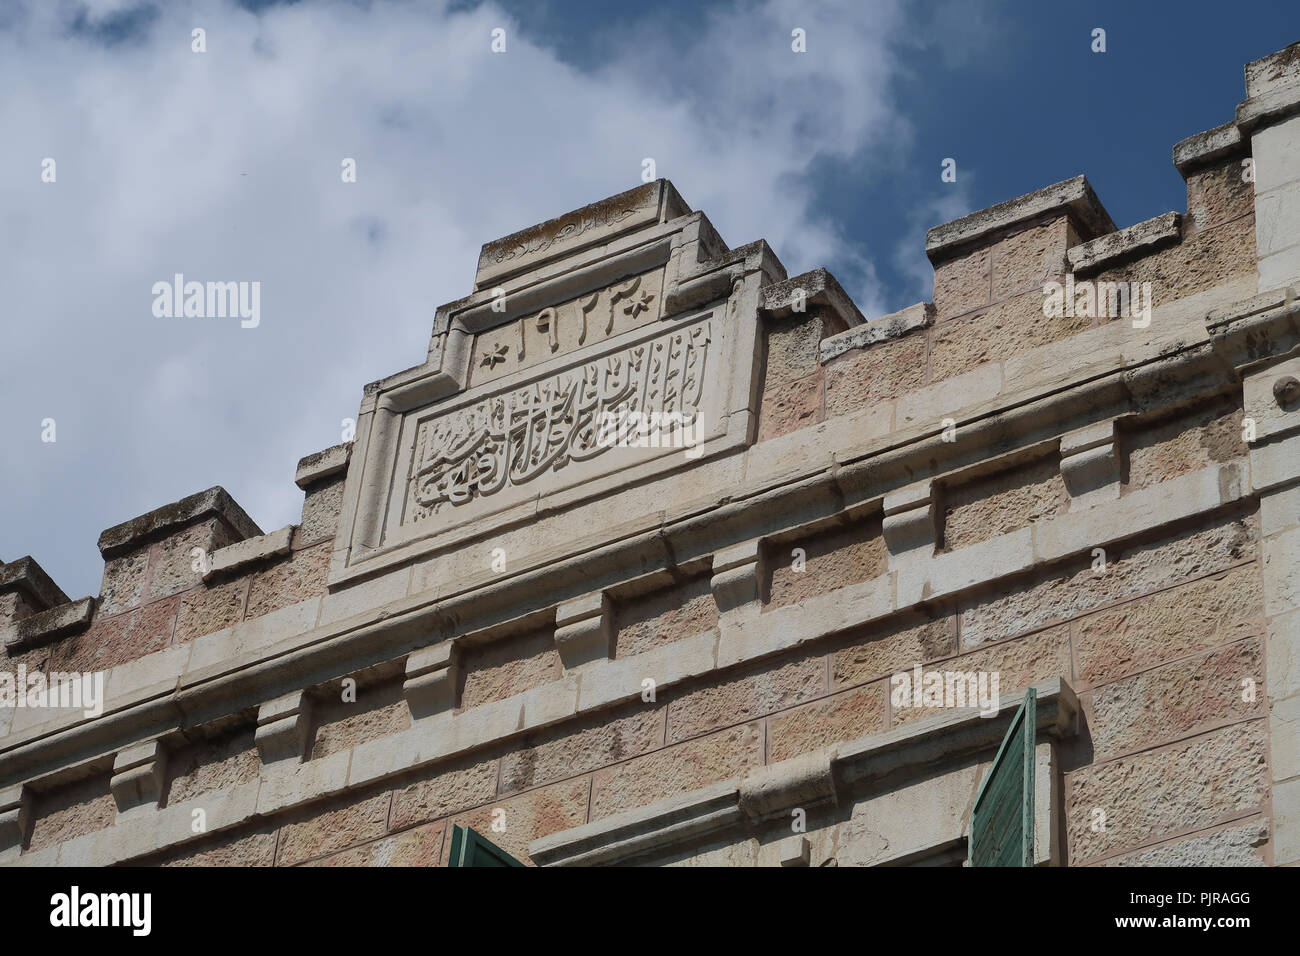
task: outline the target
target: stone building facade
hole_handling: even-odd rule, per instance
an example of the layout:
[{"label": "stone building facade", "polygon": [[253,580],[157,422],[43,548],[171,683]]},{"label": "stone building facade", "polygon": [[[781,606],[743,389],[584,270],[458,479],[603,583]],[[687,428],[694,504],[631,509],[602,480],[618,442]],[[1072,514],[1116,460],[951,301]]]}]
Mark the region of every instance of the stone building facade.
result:
[{"label": "stone building facade", "polygon": [[[12,865],[439,865],[448,859],[452,825],[470,826],[528,864],[945,865],[967,858],[973,800],[1016,709],[1033,687],[1034,860],[1041,865],[1286,865],[1300,858],[1300,229],[1300,43],[1246,67],[1246,97],[1232,122],[1176,144],[1188,207],[1118,231],[1082,176],[931,229],[934,299],[868,322],[826,270],[790,277],[764,241],[733,248],[663,179],[484,245],[471,294],[438,309],[426,361],[365,388],[354,441],[302,459],[295,478],[305,494],[301,523],[265,534],[221,488],[213,488],[104,531],[102,593],[72,602],[30,557],[0,565],[0,672],[103,674],[101,710],[0,707],[0,861]],[[976,708],[897,692],[901,680],[937,672],[990,678]]]}]

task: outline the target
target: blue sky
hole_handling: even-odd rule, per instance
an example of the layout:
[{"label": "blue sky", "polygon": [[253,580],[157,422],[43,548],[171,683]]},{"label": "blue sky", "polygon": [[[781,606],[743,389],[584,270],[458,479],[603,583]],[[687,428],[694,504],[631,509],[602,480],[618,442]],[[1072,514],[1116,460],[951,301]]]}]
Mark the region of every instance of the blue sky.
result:
[{"label": "blue sky", "polygon": [[[94,542],[102,529],[217,483],[226,487],[267,531],[297,520],[302,495],[291,483],[297,458],[338,442],[367,382],[423,361],[436,306],[467,294],[481,243],[638,184],[645,156],[735,245],[766,237],[792,273],[825,264],[872,317],[929,297],[931,276],[922,248],[927,227],[1084,172],[1120,227],[1186,206],[1170,151],[1176,141],[1228,121],[1244,95],[1242,65],[1300,38],[1300,4],[1275,2],[997,2],[986,0],[622,4],[583,0],[235,2],[231,0],[0,0],[0,284],[9,311],[0,373],[0,560],[33,554],[73,598],[98,592],[102,566]],[[166,320],[151,315],[152,284],[179,271],[196,280],[260,280],[263,318],[256,330],[217,320]],[[358,183],[340,184],[341,158],[358,160]],[[489,32],[507,29],[507,53],[491,54]],[[807,30],[807,54],[790,52],[792,28]],[[40,182],[40,162],[57,159],[57,183]],[[940,181],[943,158],[957,160],[957,183]],[[190,50],[190,30],[207,30],[207,52]],[[40,441],[45,418],[57,421],[57,443]],[[1090,51],[1095,27],[1106,29],[1106,53]]]}]

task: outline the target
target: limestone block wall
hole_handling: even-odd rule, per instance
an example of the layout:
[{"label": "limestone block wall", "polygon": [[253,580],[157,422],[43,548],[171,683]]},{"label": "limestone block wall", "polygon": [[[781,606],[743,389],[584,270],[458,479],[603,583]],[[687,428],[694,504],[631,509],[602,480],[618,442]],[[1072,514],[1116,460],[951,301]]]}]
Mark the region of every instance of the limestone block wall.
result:
[{"label": "limestone block wall", "polygon": [[[71,602],[30,558],[0,565],[1,669],[104,673],[104,710],[0,708],[0,861],[8,864],[439,865],[448,860],[450,824],[472,826],[529,864],[952,865],[964,859],[971,805],[1009,715],[1027,687],[1039,688],[1038,861],[1044,865],[1281,865],[1300,861],[1295,663],[1300,642],[1300,405],[1300,312],[1286,267],[1297,225],[1275,210],[1296,178],[1286,131],[1295,120],[1294,48],[1247,68],[1248,97],[1234,122],[1175,146],[1188,208],[1119,231],[1082,176],[932,229],[933,300],[868,322],[824,269],[791,278],[763,242],[732,249],[662,181],[484,246],[474,295],[442,308],[428,363],[366,388],[356,441],[301,460],[296,477],[305,494],[301,523],[265,534],[220,488],[200,493],[103,532],[101,594]],[[545,484],[477,527],[421,534],[366,505],[393,492],[374,476],[408,447],[400,416],[514,376],[542,374],[582,344],[559,316],[601,317],[612,343],[647,335],[645,322],[709,322],[732,393],[705,454],[598,473],[578,490]],[[898,701],[891,679],[916,669],[996,674],[1002,700],[991,717]],[[1047,287],[1092,282],[1149,284],[1148,314],[1048,314]],[[482,311],[496,283],[527,303],[517,328]]]}]

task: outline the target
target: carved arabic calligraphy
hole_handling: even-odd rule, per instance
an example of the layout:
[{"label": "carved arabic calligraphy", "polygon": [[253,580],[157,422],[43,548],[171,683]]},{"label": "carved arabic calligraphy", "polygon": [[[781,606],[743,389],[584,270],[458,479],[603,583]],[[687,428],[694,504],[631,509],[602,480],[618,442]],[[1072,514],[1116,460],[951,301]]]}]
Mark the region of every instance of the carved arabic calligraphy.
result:
[{"label": "carved arabic calligraphy", "polygon": [[693,424],[699,415],[710,335],[707,321],[618,351],[521,388],[489,397],[472,405],[422,423],[416,439],[416,452],[409,490],[408,522],[421,520],[450,505],[458,506],[534,480],[546,473],[597,457],[611,446],[603,429],[610,416],[646,415],[675,416],[684,424]]}]

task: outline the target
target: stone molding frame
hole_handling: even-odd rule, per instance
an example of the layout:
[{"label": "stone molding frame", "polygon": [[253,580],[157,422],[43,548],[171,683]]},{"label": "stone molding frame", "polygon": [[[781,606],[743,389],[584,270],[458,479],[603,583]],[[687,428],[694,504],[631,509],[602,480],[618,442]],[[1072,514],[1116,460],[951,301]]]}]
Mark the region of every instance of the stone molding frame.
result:
[{"label": "stone molding frame", "polygon": [[[542,508],[564,508],[617,491],[621,487],[742,449],[753,441],[758,409],[758,371],[762,357],[760,290],[786,274],[763,242],[729,252],[701,212],[691,212],[664,180],[623,195],[640,194],[660,210],[657,220],[631,216],[630,232],[475,293],[438,309],[428,363],[368,386],[358,415],[355,448],[348,469],[337,543],[327,581],[331,588],[531,521]],[[460,411],[467,421],[487,421],[505,402],[564,389],[563,377],[581,373],[580,392],[599,361],[620,368],[638,350],[647,369],[652,355],[675,356],[686,350],[678,340],[688,336],[705,350],[697,353],[698,425],[689,455],[681,448],[616,448],[575,463],[563,456],[533,483],[506,486],[496,500],[474,497],[462,511],[450,510],[423,521],[411,516],[407,498],[415,477],[421,428]],[[557,306],[581,307],[584,337],[589,309],[604,314],[603,294],[608,293],[608,335],[495,378],[494,355],[477,355],[486,335],[518,323],[518,356],[524,354],[525,321],[549,332],[551,352],[556,350]],[[615,305],[637,317],[642,309],[651,310],[650,321],[614,332]],[[511,354],[514,332],[503,332],[492,348]],[[510,426],[500,461],[513,468]],[[487,366],[486,380],[478,381],[476,366]],[[530,438],[533,406],[527,406]]]}]

